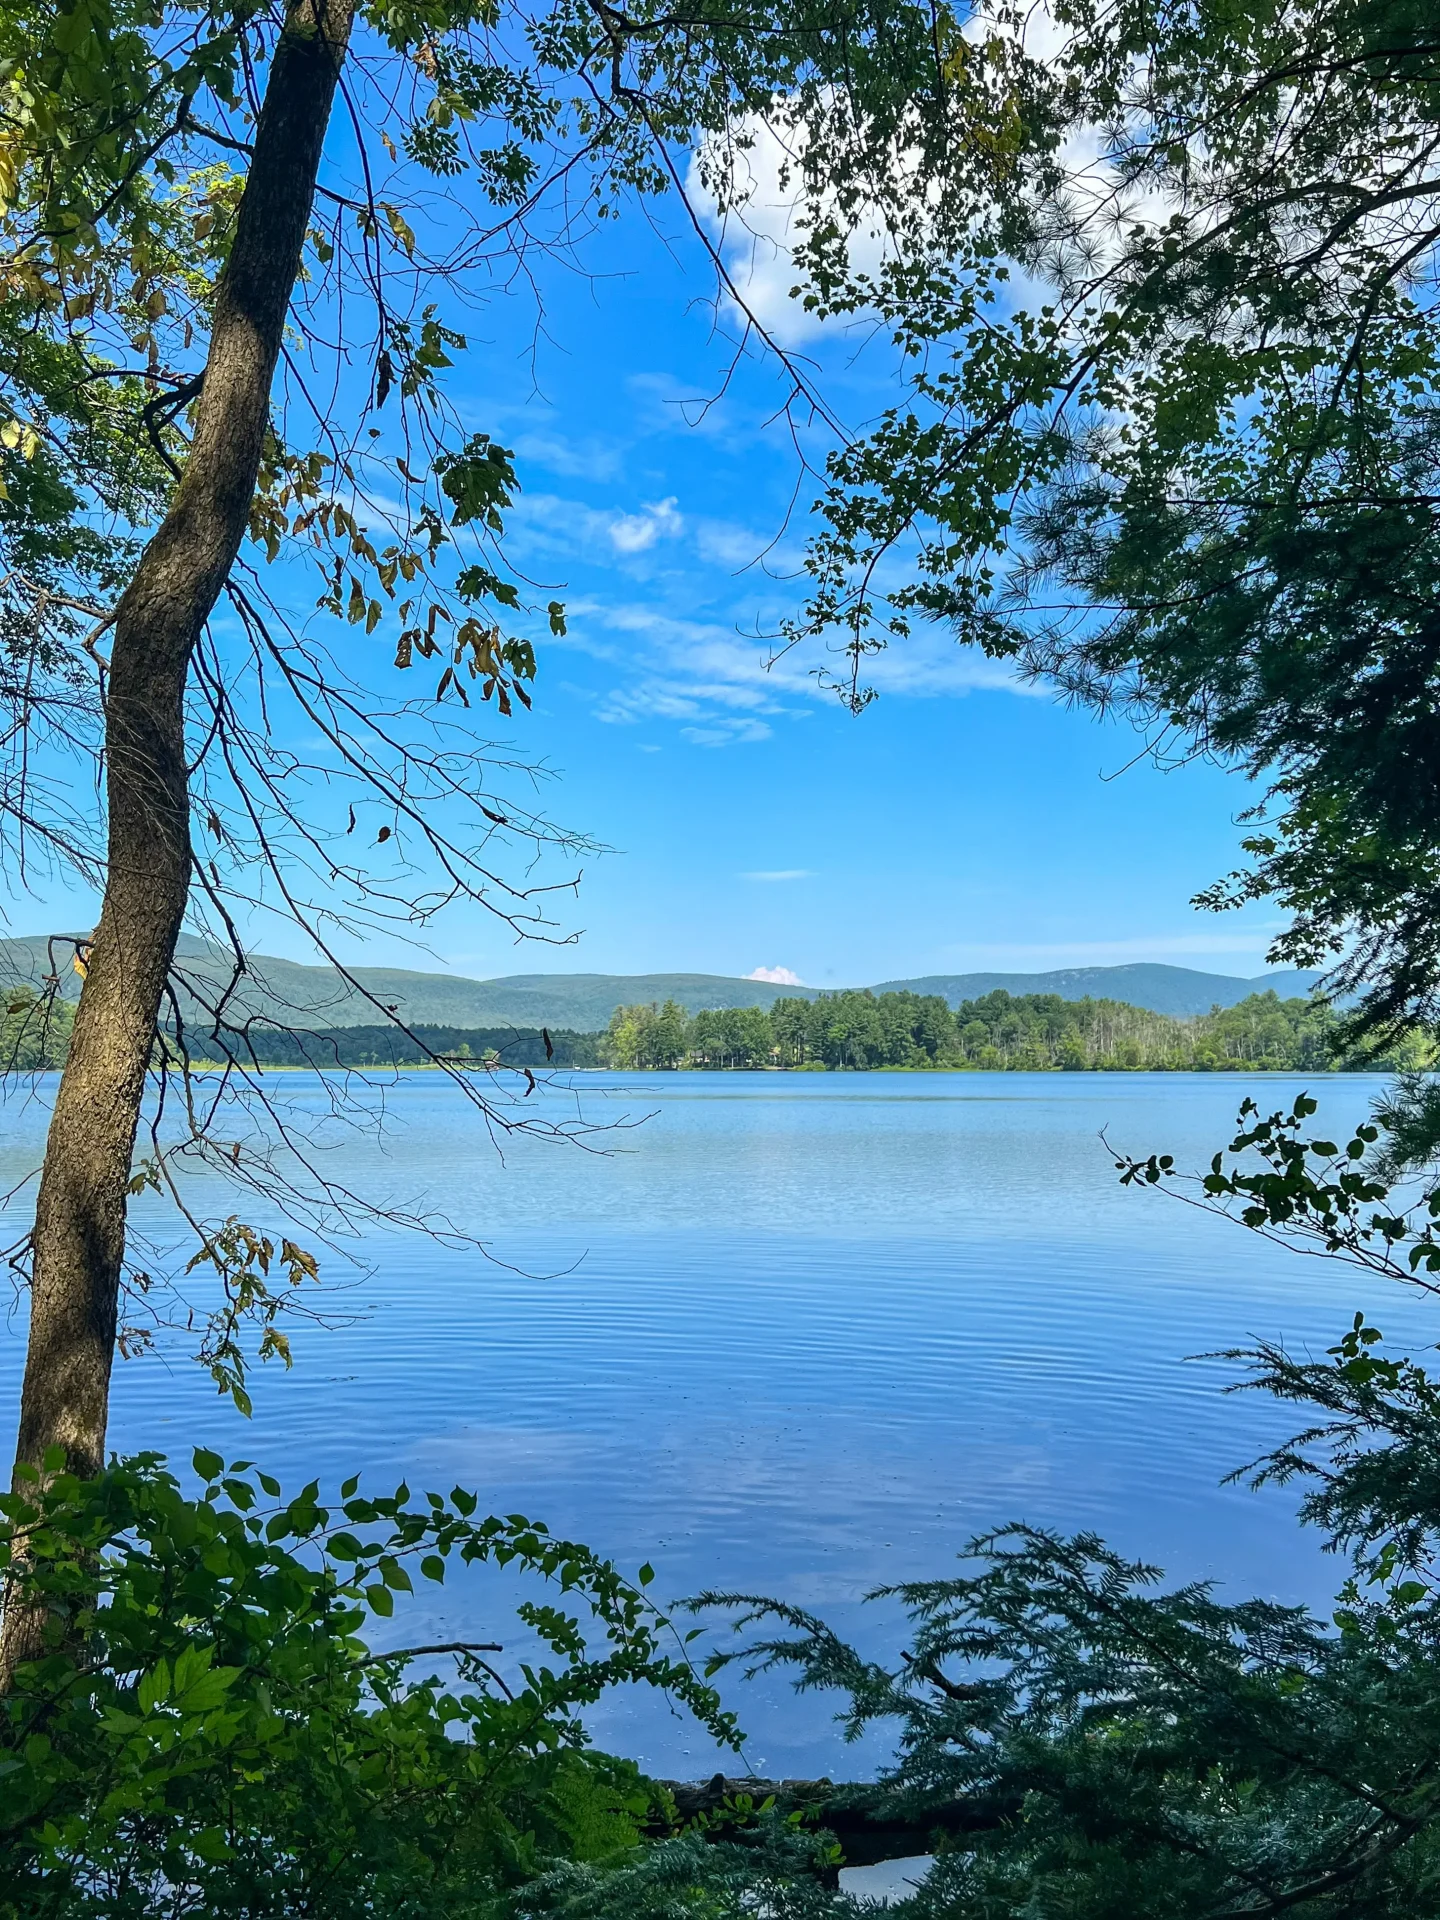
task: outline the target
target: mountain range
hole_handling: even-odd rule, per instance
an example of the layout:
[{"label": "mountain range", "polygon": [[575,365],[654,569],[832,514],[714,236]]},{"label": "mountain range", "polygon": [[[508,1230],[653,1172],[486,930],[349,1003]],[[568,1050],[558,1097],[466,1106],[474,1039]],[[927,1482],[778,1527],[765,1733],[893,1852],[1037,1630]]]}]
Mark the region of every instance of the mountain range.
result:
[{"label": "mountain range", "polygon": [[1283,998],[1306,997],[1324,977],[1320,971],[1276,970],[1252,977],[1235,977],[1158,963],[1136,963],[1104,967],[1078,967],[1033,974],[992,972],[929,976],[881,983],[872,988],[875,993],[900,990],[942,995],[953,1009],[961,1002],[1002,988],[1013,994],[1054,994],[1064,999],[1107,998],[1183,1019],[1206,1014],[1215,1006],[1228,1007],[1255,993],[1273,990]]},{"label": "mountain range", "polygon": [[[591,973],[527,973],[484,980],[408,969],[355,967],[352,988],[333,969],[255,954],[229,1003],[232,1017],[244,1013],[323,1029],[376,1024],[392,1009],[410,1024],[481,1028],[509,1025],[590,1031],[602,1029],[618,1005],[673,999],[687,1010],[771,1005],[784,995],[814,999],[823,989],[697,973],[622,975]],[[942,995],[952,1007],[1002,987],[1013,994],[1054,993],[1065,999],[1109,998],[1177,1017],[1194,1017],[1272,988],[1283,997],[1304,997],[1321,978],[1319,972],[1281,971],[1240,978],[1152,962],[1117,966],[1070,968],[1041,973],[980,972],[883,981],[870,990]],[[55,966],[67,998],[79,995],[70,942],[39,937],[0,940],[0,981],[34,986]],[[177,972],[205,1002],[231,978],[230,955],[206,941],[185,935],[177,955]],[[182,991],[182,1009],[191,1020],[200,1018],[200,1003]]]}]

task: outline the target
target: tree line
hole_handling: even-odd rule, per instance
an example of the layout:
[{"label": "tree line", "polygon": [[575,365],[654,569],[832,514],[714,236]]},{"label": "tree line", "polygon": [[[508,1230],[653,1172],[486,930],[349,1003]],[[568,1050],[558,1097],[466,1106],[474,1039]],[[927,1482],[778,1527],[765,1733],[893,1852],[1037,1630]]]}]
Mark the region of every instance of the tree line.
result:
[{"label": "tree line", "polygon": [[1255,1069],[1317,1072],[1340,1068],[1420,1068],[1429,1064],[1434,1048],[1418,1034],[1404,1036],[1375,1058],[1335,1051],[1340,1018],[1324,999],[1281,999],[1272,989],[1192,1020],[1176,1018],[1110,999],[1067,1000],[1053,994],[1014,995],[1001,988],[952,1010],[941,996],[848,990],[811,999],[779,998],[769,1011],[758,1007],[701,1011],[690,1017],[675,1001],[617,1008],[603,1039],[602,1063],[620,1069],[790,1069],[1109,1070],[1218,1071]]},{"label": "tree line", "polygon": [[[371,1025],[310,1031],[254,1025],[228,1038],[227,1045],[237,1055],[261,1067],[313,1068],[317,1070],[422,1067],[444,1062],[453,1065],[494,1065],[509,1068],[590,1068],[602,1066],[601,1035],[564,1030],[506,1027],[476,1029],[424,1024],[411,1028]],[[207,1039],[205,1054],[217,1052],[212,1039]]]},{"label": "tree line", "polygon": [[[1375,1058],[1335,1051],[1339,1017],[1323,999],[1280,999],[1272,990],[1190,1020],[1168,1016],[1112,999],[1066,1000],[1054,994],[1014,995],[1001,988],[951,1010],[941,996],[847,990],[808,1000],[785,996],[772,1006],[687,1012],[674,1001],[618,1007],[604,1033],[545,1028],[369,1025],[309,1031],[252,1023],[228,1035],[223,1052],[208,1035],[191,1050],[194,1066],[222,1065],[232,1057],[261,1068],[370,1069],[484,1065],[521,1069],[716,1070],[774,1068],[809,1070],[923,1069],[1001,1071],[1300,1071],[1421,1069],[1430,1064],[1434,1049],[1418,1032],[1395,1042]],[[62,1068],[75,1018],[72,1004],[22,990],[12,995],[0,1020],[0,1063],[9,1070]],[[168,1028],[164,1043],[175,1049],[181,1037]]]},{"label": "tree line", "polygon": [[62,1068],[65,1062],[74,1025],[74,1005],[56,996],[39,995],[27,987],[10,993],[0,1014],[0,1069],[29,1071]]},{"label": "tree line", "polygon": [[[311,1030],[277,1026],[255,1021],[222,1033],[204,1032],[191,1038],[172,1024],[161,1030],[160,1043],[174,1057],[184,1048],[193,1067],[223,1066],[232,1060],[261,1068],[359,1069],[427,1066],[443,1061],[454,1065],[493,1064],[509,1068],[592,1068],[604,1065],[601,1034],[530,1027],[465,1028],[439,1025],[369,1025]],[[76,1019],[72,1002],[25,987],[12,991],[0,1014],[0,1071],[60,1070],[65,1064]]]}]

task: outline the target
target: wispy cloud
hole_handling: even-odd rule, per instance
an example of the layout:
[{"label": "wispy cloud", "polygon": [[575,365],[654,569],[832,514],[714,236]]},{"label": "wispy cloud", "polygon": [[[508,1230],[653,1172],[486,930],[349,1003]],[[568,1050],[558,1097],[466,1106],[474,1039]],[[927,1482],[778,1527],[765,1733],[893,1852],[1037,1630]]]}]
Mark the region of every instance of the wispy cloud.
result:
[{"label": "wispy cloud", "polygon": [[1051,688],[1021,679],[1008,664],[990,659],[954,639],[943,627],[920,628],[865,661],[863,679],[884,695],[916,697],[963,697],[975,692],[1003,692],[1027,698],[1054,701]]},{"label": "wispy cloud", "polygon": [[615,688],[602,698],[596,717],[608,724],[630,725],[653,719],[683,721],[732,715],[736,712],[774,713],[780,710],[755,689],[716,682],[677,683],[653,678],[627,688]]},{"label": "wispy cloud", "polygon": [[[570,603],[571,631],[564,644],[620,669],[615,682],[595,701],[596,718],[607,724],[680,723],[693,744],[713,746],[769,738],[775,720],[797,721],[833,697],[795,656],[776,658],[771,643],[719,623],[675,614],[658,605],[587,597]],[[867,678],[891,696],[915,698],[961,697],[974,692],[1005,692],[1049,699],[1048,691],[1024,685],[1005,666],[971,653],[939,631],[916,634],[901,648],[867,662]]]},{"label": "wispy cloud", "polygon": [[[770,546],[757,527],[685,511],[674,493],[638,504],[598,507],[550,493],[521,496],[513,515],[518,547],[531,575],[566,598],[569,635],[546,638],[547,649],[562,645],[610,667],[589,699],[597,721],[612,725],[660,724],[678,728],[688,744],[709,747],[759,743],[773,735],[777,722],[793,723],[834,698],[805,655],[777,652],[774,638],[799,591],[790,578],[803,558],[794,539]],[[900,644],[865,661],[865,680],[889,696],[930,699],[997,691],[1049,699],[1048,690],[1025,684],[1006,666],[959,645],[943,627],[922,627]]]},{"label": "wispy cloud", "polygon": [[784,869],[782,870],[760,870],[744,872],[739,876],[747,881],[767,883],[781,883],[795,881],[813,877],[813,870],[803,869]]},{"label": "wispy cloud", "polygon": [[1073,966],[1124,964],[1131,961],[1154,962],[1203,956],[1231,956],[1237,963],[1263,966],[1263,953],[1275,928],[1252,928],[1230,932],[1189,930],[1103,941],[1079,941],[1040,943],[963,943],[943,949],[947,959],[956,964],[1004,969],[1039,963],[1048,971]]},{"label": "wispy cloud", "polygon": [[522,468],[529,463],[565,478],[606,482],[613,481],[621,471],[621,449],[613,443],[582,437],[573,439],[540,429],[526,429],[512,436],[515,452]]},{"label": "wispy cloud", "polygon": [[702,726],[687,726],[681,728],[681,737],[695,745],[710,748],[756,743],[772,737],[773,729],[765,722],[752,719],[733,719],[721,718]]},{"label": "wispy cloud", "polygon": [[625,384],[636,405],[634,427],[641,436],[667,437],[680,433],[688,437],[699,436],[733,454],[751,449],[767,435],[767,415],[742,404],[731,392],[718,395],[694,384],[682,383],[666,372],[630,374]]},{"label": "wispy cloud", "polygon": [[709,564],[721,567],[732,574],[758,570],[772,577],[789,577],[797,573],[803,564],[803,552],[797,542],[741,524],[711,517],[697,519],[693,525],[693,544],[698,557]]}]

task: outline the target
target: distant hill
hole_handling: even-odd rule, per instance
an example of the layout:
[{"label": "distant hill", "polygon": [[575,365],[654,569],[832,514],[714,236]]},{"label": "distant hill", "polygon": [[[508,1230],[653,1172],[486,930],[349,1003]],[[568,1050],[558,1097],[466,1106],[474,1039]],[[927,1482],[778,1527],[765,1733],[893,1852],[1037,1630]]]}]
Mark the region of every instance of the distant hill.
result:
[{"label": "distant hill", "polygon": [[[391,1007],[410,1023],[460,1028],[543,1027],[589,1033],[604,1028],[618,1005],[672,999],[692,1013],[708,1008],[769,1006],[784,995],[814,999],[820,989],[693,973],[661,973],[627,976],[587,973],[531,973],[479,981],[460,976],[406,969],[356,967],[354,989],[328,967],[303,965],[272,956],[254,955],[230,1004],[233,1011],[330,1028],[374,1026]],[[872,990],[941,994],[952,1007],[1001,987],[1015,994],[1054,993],[1064,998],[1105,997],[1179,1017],[1196,1016],[1272,987],[1284,997],[1305,995],[1321,976],[1317,973],[1277,972],[1246,979],[1157,964],[1063,969],[1042,974],[974,973],[882,982]],[[0,982],[35,984],[49,971],[53,951],[66,997],[77,997],[80,984],[64,941],[24,938],[0,940]],[[204,941],[186,935],[179,945],[178,968],[203,998],[230,979],[230,957]],[[182,995],[182,1009],[192,1018],[199,1010]]]},{"label": "distant hill", "polygon": [[[328,1028],[374,1025],[391,1007],[411,1024],[479,1028],[507,1025],[593,1031],[605,1028],[618,1004],[674,999],[691,1013],[707,1008],[769,1006],[782,995],[798,993],[812,998],[817,990],[697,973],[661,973],[632,976],[597,974],[524,974],[483,981],[453,975],[391,968],[356,967],[352,972],[358,988],[350,988],[333,970],[256,953],[229,1004],[233,1010],[304,1020]],[[72,967],[73,949],[64,941],[41,938],[0,939],[0,982],[36,985],[55,963],[66,998],[77,998],[80,982]],[[206,942],[184,935],[177,954],[180,979],[190,978],[201,996],[230,980],[231,956]]]},{"label": "distant hill", "polygon": [[1319,971],[1278,970],[1246,979],[1157,963],[1138,963],[1129,965],[1062,969],[1040,974],[980,973],[923,977],[879,983],[872,991],[906,991],[943,996],[951,1007],[1001,988],[1013,994],[1055,994],[1065,999],[1108,998],[1175,1017],[1195,1017],[1209,1012],[1213,1006],[1229,1007],[1252,994],[1273,989],[1283,998],[1307,996],[1323,977]]},{"label": "distant hill", "polygon": [[784,996],[816,997],[817,989],[789,987],[761,981],[696,973],[656,973],[631,976],[599,974],[529,974],[503,977],[482,982],[463,982],[487,1015],[519,1022],[594,1031],[605,1027],[619,1005],[674,1000],[691,1014],[705,1009],[759,1006],[767,1009]]}]

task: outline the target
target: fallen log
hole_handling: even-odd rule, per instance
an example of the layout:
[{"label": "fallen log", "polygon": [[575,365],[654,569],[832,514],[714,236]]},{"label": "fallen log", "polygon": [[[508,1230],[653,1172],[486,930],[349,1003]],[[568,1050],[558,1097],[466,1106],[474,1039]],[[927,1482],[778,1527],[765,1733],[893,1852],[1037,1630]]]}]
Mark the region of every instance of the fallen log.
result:
[{"label": "fallen log", "polygon": [[[770,1798],[781,1812],[804,1812],[810,1825],[832,1832],[841,1847],[847,1865],[869,1865],[926,1851],[939,1839],[993,1829],[1018,1813],[1020,1805],[980,1799],[946,1802],[914,1810],[884,1799],[873,1782],[843,1783],[824,1778],[775,1780],[719,1773],[703,1782],[661,1781],[683,1821],[712,1818],[737,1801],[747,1799],[756,1806]],[[715,1826],[716,1837],[738,1837],[733,1830]]]}]

